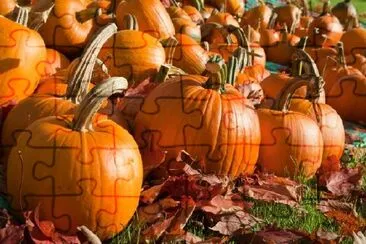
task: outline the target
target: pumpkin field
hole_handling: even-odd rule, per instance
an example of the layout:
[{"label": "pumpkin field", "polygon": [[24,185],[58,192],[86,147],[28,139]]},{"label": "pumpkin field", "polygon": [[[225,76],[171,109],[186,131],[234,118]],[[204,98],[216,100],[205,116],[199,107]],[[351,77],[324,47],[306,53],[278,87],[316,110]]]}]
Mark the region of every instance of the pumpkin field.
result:
[{"label": "pumpkin field", "polygon": [[366,6],[364,1],[350,0],[314,1],[300,0],[0,0],[0,243],[74,243],[201,243],[347,243],[366,244]]}]

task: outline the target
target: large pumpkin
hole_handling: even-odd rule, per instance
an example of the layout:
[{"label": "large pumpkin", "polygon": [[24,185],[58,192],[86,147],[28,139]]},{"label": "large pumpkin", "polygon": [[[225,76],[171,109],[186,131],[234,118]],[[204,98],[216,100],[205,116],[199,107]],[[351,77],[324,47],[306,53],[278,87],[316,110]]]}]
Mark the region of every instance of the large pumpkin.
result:
[{"label": "large pumpkin", "polygon": [[160,1],[161,0],[127,0],[121,2],[118,6],[116,13],[116,18],[119,29],[122,29],[125,16],[129,14],[136,16],[139,26],[139,30],[154,37],[158,39],[165,39],[174,36],[175,33],[173,24],[169,16],[169,15]]},{"label": "large pumpkin", "polygon": [[202,76],[184,75],[170,79],[156,87],[146,98],[135,120],[135,138],[139,145],[143,156],[145,172],[155,167],[157,162],[152,162],[148,155],[157,150],[167,151],[167,159],[174,159],[181,150],[185,150],[193,156],[204,163],[206,173],[214,173],[220,175],[227,175],[235,177],[242,173],[247,174],[253,173],[257,159],[260,139],[258,119],[253,105],[238,92],[232,85],[223,85],[223,79],[214,79],[219,75],[215,73],[208,79]]},{"label": "large pumpkin", "polygon": [[344,43],[345,54],[348,55],[353,54],[351,55],[360,54],[365,56],[366,38],[366,29],[361,27],[357,28],[355,28],[349,31],[345,32],[340,41]]},{"label": "large pumpkin", "polygon": [[107,119],[96,120],[96,113],[101,104],[106,98],[127,88],[127,81],[122,78],[113,78],[99,85],[92,90],[78,108],[74,115],[59,117],[48,117],[37,121],[27,128],[27,131],[21,133],[17,144],[11,151],[8,163],[7,178],[8,193],[13,197],[9,201],[14,211],[32,210],[40,204],[39,219],[52,221],[57,229],[68,234],[76,234],[78,226],[85,225],[101,239],[104,240],[112,237],[125,228],[137,208],[142,182],[142,166],[141,157],[136,143],[128,132],[114,122]]},{"label": "large pumpkin", "polygon": [[1,64],[0,81],[0,106],[6,104],[10,101],[14,101],[17,102],[29,96],[33,93],[44,70],[44,62],[46,59],[46,50],[45,45],[40,35],[36,32],[14,22],[0,15],[0,27],[2,31],[0,38],[0,60]]},{"label": "large pumpkin", "polygon": [[334,159],[340,160],[343,153],[345,142],[345,135],[343,123],[341,118],[335,110],[330,106],[324,103],[318,101],[319,96],[318,95],[325,91],[320,91],[323,89],[324,83],[322,79],[313,80],[315,82],[299,81],[285,93],[279,102],[278,107],[283,107],[287,99],[292,96],[297,87],[308,86],[306,99],[292,99],[288,110],[299,112],[307,116],[317,123],[320,129],[322,136],[324,146],[322,160],[322,165],[334,162]]},{"label": "large pumpkin", "polygon": [[161,43],[156,38],[145,32],[137,30],[137,21],[135,17],[131,15],[127,15],[125,18],[125,25],[126,29],[119,31],[107,40],[100,52],[98,57],[108,69],[111,76],[119,76],[126,77],[128,80],[137,84],[147,78],[156,74],[160,68],[161,65],[165,63],[166,60],[165,51]]}]

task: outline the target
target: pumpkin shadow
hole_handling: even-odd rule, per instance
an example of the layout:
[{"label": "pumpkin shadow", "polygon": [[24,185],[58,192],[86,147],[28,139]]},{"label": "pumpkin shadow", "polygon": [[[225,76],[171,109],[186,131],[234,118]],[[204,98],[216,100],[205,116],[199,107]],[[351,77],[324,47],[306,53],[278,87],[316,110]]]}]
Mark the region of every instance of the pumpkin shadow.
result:
[{"label": "pumpkin shadow", "polygon": [[20,63],[20,59],[10,58],[5,58],[7,59],[0,60],[0,74],[2,74],[10,70],[18,67]]}]

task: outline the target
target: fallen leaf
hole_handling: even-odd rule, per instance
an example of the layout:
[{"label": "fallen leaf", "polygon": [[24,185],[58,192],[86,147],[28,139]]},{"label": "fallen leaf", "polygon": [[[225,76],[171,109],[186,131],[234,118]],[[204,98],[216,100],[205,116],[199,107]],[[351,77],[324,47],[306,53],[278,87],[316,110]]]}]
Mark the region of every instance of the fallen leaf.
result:
[{"label": "fallen leaf", "polygon": [[181,204],[180,209],[178,212],[170,227],[168,228],[167,232],[170,234],[178,234],[182,232],[184,227],[192,215],[196,207],[196,204],[192,198],[186,198],[181,201]]},{"label": "fallen leaf", "polygon": [[326,241],[336,240],[339,236],[339,235],[333,232],[328,232],[321,229],[319,229],[316,233],[317,238],[321,240],[328,240]]},{"label": "fallen leaf", "polygon": [[155,201],[164,186],[165,183],[161,183],[163,184],[156,185],[149,188],[141,192],[140,197],[140,201],[143,203],[149,204]]},{"label": "fallen leaf", "polygon": [[261,231],[252,233],[248,233],[243,235],[234,236],[234,241],[238,241],[242,243],[260,244],[265,243],[277,244],[302,243],[313,243],[308,235],[304,233],[296,231],[286,230],[273,229],[269,228]]},{"label": "fallen leaf", "polygon": [[158,240],[171,224],[171,223],[175,217],[175,215],[172,216],[164,220],[154,224],[150,226],[142,232],[142,236],[143,238],[146,242],[153,241],[153,242],[157,240]]},{"label": "fallen leaf", "polygon": [[156,221],[164,219],[168,212],[167,209],[174,209],[178,207],[180,203],[179,201],[175,201],[175,200],[169,197],[162,199],[157,202],[144,206],[140,206],[137,211],[140,223],[145,223],[150,224],[156,222]]},{"label": "fallen leaf", "polygon": [[221,195],[217,195],[214,197],[209,201],[200,201],[198,202],[199,208],[205,212],[207,212],[216,215],[221,214],[225,214],[231,213],[245,209],[244,208],[244,203],[243,199],[236,200],[228,199]]},{"label": "fallen leaf", "polygon": [[361,184],[362,174],[361,169],[357,167],[357,168],[350,169],[346,168],[341,170],[337,172],[333,172],[326,181],[326,185],[327,189],[335,195],[338,196],[343,196],[350,195],[352,191],[359,190],[360,184]]},{"label": "fallen leaf", "polygon": [[357,232],[362,229],[366,228],[366,221],[363,219],[357,217],[352,214],[339,211],[330,211],[324,214],[328,217],[332,218],[338,222],[341,228],[341,234],[347,235],[351,235],[353,231],[354,232]]},{"label": "fallen leaf", "polygon": [[203,240],[201,238],[197,236],[190,232],[182,231],[181,233],[177,234],[171,234],[169,233],[165,235],[163,240],[162,243],[178,243],[183,241],[185,243],[199,243]]},{"label": "fallen leaf", "polygon": [[18,226],[13,224],[10,224],[0,229],[0,243],[7,244],[17,243],[21,243],[23,241],[24,237],[24,233],[25,225],[22,225]]},{"label": "fallen leaf", "polygon": [[317,206],[317,207],[321,212],[325,213],[331,211],[342,211],[347,213],[351,213],[353,210],[353,204],[349,202],[346,202],[338,200],[321,200]]},{"label": "fallen leaf", "polygon": [[320,169],[319,170],[319,183],[321,186],[325,186],[326,185],[326,181],[333,172],[337,172],[341,170],[341,163],[339,159],[336,156],[332,155],[333,156],[329,156],[322,164]]}]

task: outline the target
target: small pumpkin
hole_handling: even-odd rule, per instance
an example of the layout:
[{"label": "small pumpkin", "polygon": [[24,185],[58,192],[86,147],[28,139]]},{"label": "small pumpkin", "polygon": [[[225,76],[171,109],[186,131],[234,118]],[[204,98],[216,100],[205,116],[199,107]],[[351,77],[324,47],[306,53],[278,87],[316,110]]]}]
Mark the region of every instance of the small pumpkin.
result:
[{"label": "small pumpkin", "polygon": [[241,95],[239,91],[229,84],[224,84],[224,71],[218,68],[222,65],[214,63],[209,65],[211,74],[209,79],[203,76],[191,75],[183,75],[174,77],[157,86],[145,99],[143,104],[135,119],[135,138],[139,145],[143,156],[145,173],[157,166],[146,154],[159,150],[167,151],[167,159],[175,159],[180,150],[185,150],[193,156],[204,161],[204,172],[235,177],[242,173],[247,174],[253,173],[256,163],[260,139],[258,120],[254,108],[250,102]]},{"label": "small pumpkin", "polygon": [[214,23],[219,24],[224,26],[228,26],[231,25],[236,27],[240,27],[239,24],[235,18],[230,14],[225,12],[226,13],[221,12],[217,12],[213,14],[206,20],[206,23]]},{"label": "small pumpkin", "polygon": [[309,35],[309,40],[312,45],[318,47],[327,47],[336,45],[337,42],[339,42],[343,34],[343,27],[339,21],[337,17],[329,13],[330,12],[329,7],[329,1],[324,1],[323,11],[321,15],[313,20],[309,27],[308,31]]},{"label": "small pumpkin", "polygon": [[109,38],[104,44],[98,56],[98,57],[108,69],[111,76],[120,76],[125,77],[132,83],[138,83],[151,76],[155,75],[158,71],[161,65],[165,62],[166,58],[165,51],[161,43],[156,38],[145,32],[138,30],[137,19],[131,15],[127,15],[125,18],[125,29],[119,31]]},{"label": "small pumpkin", "polygon": [[354,28],[359,27],[359,23],[357,11],[355,7],[352,3],[351,0],[345,0],[342,2],[338,2],[331,10],[332,14],[334,14],[339,20],[346,30]]},{"label": "small pumpkin", "polygon": [[263,30],[268,28],[269,23],[272,13],[272,9],[268,6],[262,2],[260,2],[260,3],[257,7],[252,8],[245,12],[241,19],[241,20],[240,24],[243,29],[247,25],[249,25],[255,29],[258,30]]},{"label": "small pumpkin", "polygon": [[120,29],[124,28],[124,19],[126,15],[134,15],[136,18],[139,26],[139,30],[154,37],[158,39],[165,39],[174,36],[175,33],[173,24],[170,18],[168,13],[165,8],[159,0],[127,0],[121,2],[118,6],[116,13],[116,21],[117,25]]},{"label": "small pumpkin", "polygon": [[182,7],[182,8],[189,16],[193,22],[197,24],[201,24],[204,23],[204,20],[201,14],[196,7],[190,5],[186,5]]},{"label": "small pumpkin", "polygon": [[295,29],[299,24],[300,18],[302,12],[300,8],[293,4],[287,4],[285,5],[276,7],[273,11],[277,14],[277,18],[276,21],[277,25],[282,26],[286,25],[286,26],[290,28],[291,31]]},{"label": "small pumpkin", "polygon": [[[128,84],[124,78],[112,78],[92,89],[74,113],[68,116],[58,117],[52,116],[37,121],[28,127],[26,131],[21,133],[17,144],[12,150],[10,154],[7,172],[7,190],[12,197],[9,201],[14,211],[32,210],[40,204],[39,219],[52,221],[57,230],[70,235],[76,235],[78,226],[85,225],[102,240],[109,239],[124,229],[134,214],[138,204],[142,182],[142,163],[137,144],[129,133],[114,122],[107,119],[97,119],[97,111],[105,99],[114,94],[118,94],[127,88]],[[52,184],[47,180],[48,176],[53,178]],[[65,213],[69,217],[59,217],[64,215]],[[59,150],[54,150],[55,144]]]},{"label": "small pumpkin", "polygon": [[189,19],[188,20],[183,18],[173,18],[172,20],[175,30],[176,33],[185,34],[191,37],[199,43],[200,43],[201,39],[201,30],[200,26],[195,23]]},{"label": "small pumpkin", "polygon": [[243,15],[245,9],[243,8],[245,7],[244,0],[209,0],[208,2],[221,11],[224,12],[230,13],[230,14],[235,16],[240,17]]},{"label": "small pumpkin", "polygon": [[61,53],[56,50],[47,48],[46,51],[46,55],[47,55],[45,63],[46,67],[44,68],[46,69],[44,74],[41,75],[43,76],[50,76],[56,73],[57,73],[58,70],[67,68],[70,63],[69,59]]}]

